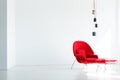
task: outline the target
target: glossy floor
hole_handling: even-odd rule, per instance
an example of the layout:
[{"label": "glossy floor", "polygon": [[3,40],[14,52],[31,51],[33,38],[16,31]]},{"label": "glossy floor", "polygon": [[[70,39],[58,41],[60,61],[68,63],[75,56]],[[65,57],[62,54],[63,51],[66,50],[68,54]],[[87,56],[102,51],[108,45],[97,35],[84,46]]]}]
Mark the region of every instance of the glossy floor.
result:
[{"label": "glossy floor", "polygon": [[43,66],[17,66],[7,71],[0,71],[0,80],[120,80],[120,71],[119,67],[120,67],[119,65],[116,66],[111,68],[111,66],[107,66],[106,65],[107,69],[105,72],[102,65],[101,67],[96,73],[96,71],[95,67],[87,66],[87,68],[79,67],[83,65],[78,66],[74,66],[74,67],[71,71],[70,66],[64,65],[45,65]]}]

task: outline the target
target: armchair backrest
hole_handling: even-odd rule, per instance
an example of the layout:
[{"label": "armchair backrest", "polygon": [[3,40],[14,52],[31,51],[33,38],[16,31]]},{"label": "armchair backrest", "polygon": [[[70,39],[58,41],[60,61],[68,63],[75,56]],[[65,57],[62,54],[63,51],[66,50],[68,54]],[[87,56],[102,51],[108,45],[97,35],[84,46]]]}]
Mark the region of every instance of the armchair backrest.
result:
[{"label": "armchair backrest", "polygon": [[[86,56],[90,55],[94,55],[94,53],[92,49],[86,42],[82,41],[75,41],[73,44],[73,51],[74,55],[78,61],[81,61],[77,59],[81,59],[77,57],[79,57],[78,54],[82,55],[83,56],[84,56],[82,59],[84,63]],[[79,52],[78,53],[78,51],[79,51]]]}]

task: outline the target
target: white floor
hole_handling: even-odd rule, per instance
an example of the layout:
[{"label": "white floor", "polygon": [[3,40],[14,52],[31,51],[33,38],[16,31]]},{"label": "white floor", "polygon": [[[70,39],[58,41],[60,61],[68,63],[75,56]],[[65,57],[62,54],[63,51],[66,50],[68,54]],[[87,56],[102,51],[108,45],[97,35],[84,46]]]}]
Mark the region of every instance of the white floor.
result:
[{"label": "white floor", "polygon": [[87,66],[87,69],[86,69],[82,67],[81,66],[83,65],[78,66],[74,66],[72,70],[71,71],[70,66],[64,65],[46,65],[42,66],[17,66],[7,71],[0,71],[0,80],[120,80],[120,66],[118,65],[114,66],[116,65],[111,66],[107,66],[106,65],[107,69],[108,70],[104,71],[103,66],[103,64],[100,69],[96,72],[96,69],[94,65],[90,66]]}]

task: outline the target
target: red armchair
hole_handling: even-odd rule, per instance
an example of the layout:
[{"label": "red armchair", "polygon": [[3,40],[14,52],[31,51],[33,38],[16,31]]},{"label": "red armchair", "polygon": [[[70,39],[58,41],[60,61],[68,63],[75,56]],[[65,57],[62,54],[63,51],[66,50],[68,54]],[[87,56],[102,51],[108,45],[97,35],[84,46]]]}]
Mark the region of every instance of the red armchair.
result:
[{"label": "red armchair", "polygon": [[76,59],[73,63],[71,67],[71,70],[76,60],[80,63],[87,64],[97,63],[102,64],[100,63],[105,64],[111,62],[116,62],[116,60],[109,60],[98,58],[98,55],[94,54],[94,51],[92,49],[86,42],[82,41],[75,41],[73,44],[73,52]]},{"label": "red armchair", "polygon": [[73,51],[74,55],[76,58],[76,60],[80,63],[86,63],[84,64],[92,63],[96,62],[96,59],[98,59],[98,55],[95,55],[92,49],[86,42],[82,41],[75,41],[73,45]]}]

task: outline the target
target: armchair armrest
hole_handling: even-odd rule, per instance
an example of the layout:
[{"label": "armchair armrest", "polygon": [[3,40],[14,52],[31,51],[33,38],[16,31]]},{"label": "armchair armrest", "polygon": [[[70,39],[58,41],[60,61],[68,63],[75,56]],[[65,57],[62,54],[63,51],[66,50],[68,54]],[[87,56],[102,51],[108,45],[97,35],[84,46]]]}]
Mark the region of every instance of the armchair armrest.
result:
[{"label": "armchair armrest", "polygon": [[96,54],[92,55],[88,55],[85,57],[90,58],[98,58],[98,55],[94,55]]}]

